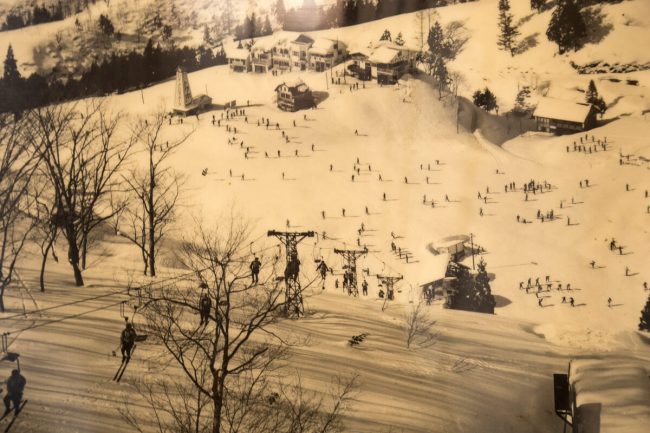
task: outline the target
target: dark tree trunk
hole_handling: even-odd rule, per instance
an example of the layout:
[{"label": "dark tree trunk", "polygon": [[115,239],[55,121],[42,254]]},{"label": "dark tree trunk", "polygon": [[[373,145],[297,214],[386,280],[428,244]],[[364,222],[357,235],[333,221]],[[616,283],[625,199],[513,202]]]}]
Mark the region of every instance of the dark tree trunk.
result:
[{"label": "dark tree trunk", "polygon": [[153,151],[150,151],[150,176],[148,200],[148,205],[149,209],[148,214],[148,231],[149,229],[148,238],[149,248],[148,255],[150,276],[154,277],[156,276],[155,261],[155,221],[156,213],[154,196],[156,183],[155,182],[155,176],[153,160]]},{"label": "dark tree trunk", "polygon": [[86,268],[87,249],[88,241],[88,234],[84,233],[83,237],[81,253],[81,267],[84,271]]},{"label": "dark tree trunk", "polygon": [[84,286],[82,271],[79,265],[80,259],[79,249],[76,243],[76,236],[70,236],[70,234],[75,232],[68,231],[68,233],[66,233],[69,246],[68,253],[68,258],[71,265],[73,269],[75,281],[75,285],[79,287]]},{"label": "dark tree trunk", "polygon": [[40,270],[39,281],[41,293],[45,291],[45,271],[47,259],[50,250],[52,246],[54,241],[54,237],[50,237],[46,246],[46,248],[43,252],[42,261]]}]

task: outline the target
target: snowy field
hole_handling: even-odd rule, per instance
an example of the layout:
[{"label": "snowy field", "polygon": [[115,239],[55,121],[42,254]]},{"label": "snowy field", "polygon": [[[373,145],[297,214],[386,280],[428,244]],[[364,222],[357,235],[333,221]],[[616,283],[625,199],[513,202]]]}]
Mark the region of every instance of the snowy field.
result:
[{"label": "snowy field", "polygon": [[[650,122],[642,117],[628,117],[588,133],[610,144],[607,151],[590,154],[565,151],[578,136],[552,137],[531,133],[498,147],[464,131],[455,132],[455,107],[437,101],[437,92],[424,82],[412,80],[413,101],[404,103],[402,90],[369,84],[351,92],[349,85],[329,85],[323,74],[299,74],[314,90],[328,94],[317,110],[283,113],[273,104],[273,90],[279,82],[297,77],[231,73],[223,66],[188,75],[194,92],[208,91],[218,105],[235,99],[247,114],[213,127],[211,117],[221,118],[221,109],[166,127],[169,136],[194,129],[192,136],[175,154],[172,165],[187,176],[185,207],[173,236],[180,237],[195,218],[220,219],[234,209],[254,222],[252,251],[273,250],[277,242],[265,236],[268,229],[284,230],[288,219],[291,230],[314,230],[321,235],[300,245],[304,283],[316,279],[314,259],[321,257],[339,272],[343,264],[331,249],[367,245],[371,253],[359,263],[372,272],[405,276],[397,285],[397,298],[383,313],[376,279],[368,278],[370,296],[350,299],[328,279],[325,291],[315,285],[306,305],[308,318],[288,324],[294,332],[310,336],[314,343],[292,353],[292,364],[315,389],[323,389],[333,373],[360,373],[362,386],[345,423],[349,432],[383,432],[392,427],[405,432],[546,432],[561,428],[559,419],[552,413],[552,373],[564,371],[571,356],[606,353],[650,362],[650,350],[635,331],[647,293],[642,285],[647,278],[649,200],[643,194],[649,188],[648,165],[637,157],[650,154],[645,138],[650,132]],[[141,266],[136,249],[117,237],[108,236],[93,253],[85,289],[73,288],[71,270],[64,263],[48,265],[48,292],[37,293],[38,257],[20,269],[25,286],[9,292],[3,323],[29,381],[26,395],[31,401],[15,425],[18,432],[90,432],[129,431],[117,411],[131,394],[129,382],[138,376],[159,374],[157,365],[144,359],[156,348],[142,344],[120,385],[110,381],[119,361],[109,354],[116,349],[121,322],[119,306],[127,280],[140,278]],[[432,258],[425,245],[446,236],[471,233],[482,248],[497,303],[496,316],[444,310],[437,301],[429,308],[437,337],[433,346],[405,350],[402,318],[418,286],[441,272],[428,266]],[[139,92],[112,97],[109,104],[132,117],[171,107],[174,82],[167,82]],[[544,308],[539,308],[537,296],[519,289],[519,282],[549,275],[554,289],[542,293]],[[514,182],[520,186],[531,179],[550,182],[552,190],[526,198],[521,190],[505,193],[504,184]],[[398,245],[414,254],[409,264],[390,253],[391,231]],[[363,332],[370,334],[363,346],[351,349],[346,339]],[[558,219],[542,223],[534,215],[553,209]],[[624,246],[623,256],[608,249],[612,237]],[[84,301],[32,315],[29,311],[76,301]],[[280,130],[256,125],[262,117],[280,125]],[[619,152],[632,155],[633,164],[619,165]],[[575,297],[576,307],[561,303],[561,296]],[[558,284],[571,284],[572,292],[555,290]],[[361,171],[351,180],[357,157]],[[360,223],[367,229],[357,241]],[[226,132],[226,125],[237,129],[237,135]],[[516,223],[517,214],[531,224]],[[84,316],[55,322],[82,312]],[[83,300],[96,295],[107,295],[95,300]],[[590,187],[579,187],[588,178]]]},{"label": "snowy field", "polygon": [[[498,146],[456,125],[456,104],[450,99],[438,101],[438,92],[422,78],[409,78],[412,97],[404,102],[405,88],[367,83],[352,91],[353,78],[340,85],[331,84],[330,73],[238,74],[220,66],[188,74],[193,94],[208,93],[218,106],[234,100],[245,114],[223,121],[220,108],[167,126],[163,133],[170,138],[193,131],[169,162],[186,180],[180,215],[160,260],[158,282],[178,273],[171,258],[175,240],[188,233],[197,219],[219,224],[235,212],[252,223],[251,250],[267,260],[277,251],[277,240],[267,237],[267,230],[313,230],[319,235],[300,244],[301,280],[309,288],[304,319],[282,323],[283,329],[308,338],[312,344],[293,350],[289,363],[311,389],[324,390],[334,374],[360,374],[360,387],[345,421],[347,433],[379,433],[552,432],[563,428],[553,409],[552,373],[566,372],[571,357],[596,356],[636,360],[650,370],[649,338],[635,331],[647,296],[650,213],[650,153],[649,70],[625,74],[579,75],[568,62],[649,63],[650,57],[643,41],[650,35],[649,1],[633,0],[601,7],[604,20],[614,28],[576,53],[558,56],[544,34],[551,13],[531,14],[528,0],[510,0],[524,38],[532,38],[529,49],[516,57],[496,50],[497,25],[486,26],[484,17],[497,15],[496,0],[437,8],[441,23],[462,22],[470,39],[450,68],[463,72],[462,96],[487,85],[494,91],[503,110],[510,109],[519,85],[533,85],[534,93],[581,101],[590,78],[609,105],[604,125],[585,134],[558,137],[530,132]],[[28,381],[25,397],[30,400],[11,431],[35,433],[82,433],[131,432],[118,411],[134,394],[132,384],[138,378],[181,373],[162,369],[153,357],[160,348],[140,343],[120,385],[111,380],[119,364],[119,334],[124,323],[119,310],[128,282],[145,282],[138,249],[120,237],[109,234],[91,251],[85,287],[76,289],[63,244],[57,247],[60,263],[48,262],[46,293],[38,292],[40,253],[33,247],[19,267],[21,282],[5,294],[7,312],[0,315],[0,330],[9,333],[10,351],[20,353],[21,367]],[[419,286],[441,276],[441,256],[433,256],[426,247],[446,236],[471,235],[475,244],[481,246],[497,304],[495,316],[446,310],[438,299],[426,309],[434,321],[435,344],[405,349],[404,316],[418,298]],[[368,277],[369,297],[350,298],[334,286],[344,264],[333,248],[369,248],[357,266],[374,274],[402,275],[395,298],[384,311],[376,277]],[[351,50],[365,46],[387,29],[417,47],[416,14],[407,14],[358,26],[312,33],[347,41]],[[108,104],[131,120],[173,107],[174,80],[136,92],[109,97]],[[75,20],[0,33],[0,54],[12,42],[24,74],[32,70],[32,51]],[[322,99],[317,109],[290,113],[277,110],[274,90],[278,83],[301,77]],[[315,260],[321,258],[336,271],[321,290]],[[526,196],[521,187],[531,180],[552,185],[550,189]],[[540,279],[544,289],[539,295],[518,288],[529,279]],[[413,254],[408,263],[391,252],[391,242]],[[370,335],[360,347],[349,347],[347,339],[362,332]],[[598,152],[573,152],[581,139]],[[7,377],[14,364],[0,363],[0,376]],[[537,212],[555,214],[553,221],[537,219]],[[612,238],[624,249],[610,251]],[[637,86],[625,85],[626,78],[640,81]],[[92,14],[106,11],[101,1]],[[562,300],[575,298],[574,308]],[[257,125],[268,118],[272,127]],[[513,181],[517,191],[504,190]],[[112,0],[111,9],[125,4]],[[606,152],[597,142],[607,142]]]}]

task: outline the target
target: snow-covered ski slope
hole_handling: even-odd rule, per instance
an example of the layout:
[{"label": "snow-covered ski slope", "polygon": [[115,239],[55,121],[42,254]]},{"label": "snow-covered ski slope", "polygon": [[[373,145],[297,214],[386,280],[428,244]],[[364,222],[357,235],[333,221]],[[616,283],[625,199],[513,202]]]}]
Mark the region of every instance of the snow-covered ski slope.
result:
[{"label": "snow-covered ski slope", "polygon": [[[349,85],[332,85],[326,75],[307,72],[280,76],[230,73],[224,66],[188,74],[193,93],[209,93],[218,105],[234,99],[247,113],[227,123],[238,130],[236,137],[211,123],[214,111],[169,127],[166,135],[195,130],[173,158],[174,168],[187,176],[184,206],[172,237],[179,238],[198,217],[217,223],[234,210],[253,222],[254,252],[274,247],[276,241],[265,236],[267,229],[284,230],[288,218],[292,230],[316,230],[320,236],[300,245],[304,284],[316,279],[316,257],[340,271],[343,264],[332,248],[368,246],[370,252],[358,265],[375,273],[405,276],[397,286],[396,298],[383,313],[376,278],[368,278],[370,297],[354,299],[335,289],[330,276],[323,292],[317,283],[306,301],[307,318],[283,325],[314,342],[294,352],[291,365],[311,388],[326,389],[332,375],[360,373],[361,387],[346,421],[348,432],[441,432],[547,432],[561,429],[560,420],[552,413],[552,372],[565,372],[569,358],[594,355],[631,358],[650,368],[650,349],[635,330],[647,295],[642,284],[650,279],[647,268],[650,177],[648,171],[650,120],[646,116],[648,71],[628,74],[578,75],[567,61],[647,62],[647,49],[624,41],[641,39],[648,31],[646,1],[636,0],[602,7],[616,26],[600,43],[563,57],[555,56],[543,33],[549,13],[531,17],[522,28],[523,35],[539,32],[538,45],[514,59],[495,49],[496,25],[483,25],[478,17],[496,16],[495,0],[438,9],[442,21],[462,20],[472,35],[453,67],[466,73],[465,95],[487,84],[506,102],[513,101],[518,79],[527,69],[549,84],[550,95],[579,100],[591,77],[608,102],[616,101],[606,117],[630,114],[590,132],[588,139],[607,140],[609,151],[586,154],[566,151],[580,136],[553,137],[531,133],[497,146],[460,128],[457,134],[454,103],[438,100],[438,92],[420,79],[412,82],[412,102],[403,103],[403,91],[366,82],[366,88],[350,91]],[[10,351],[20,353],[29,402],[11,430],[37,433],[130,431],[117,410],[134,394],[129,383],[141,376],[160,374],[159,365],[146,360],[157,348],[141,343],[120,384],[110,381],[121,361],[110,352],[117,349],[123,321],[118,312],[128,280],[143,281],[138,251],[119,237],[109,235],[91,253],[86,288],[73,288],[71,270],[64,260],[48,263],[46,293],[38,292],[39,253],[35,251],[19,266],[24,285],[8,289],[1,329],[10,333]],[[482,248],[497,303],[496,316],[444,310],[437,301],[429,310],[437,337],[434,345],[405,350],[403,316],[417,296],[418,285],[440,276],[440,265],[425,247],[444,237],[470,233]],[[172,108],[174,82],[168,81],[142,91],[110,97],[110,105],[130,117]],[[273,89],[281,82],[300,77],[324,98],[318,109],[286,114],[275,107]],[[394,35],[401,30],[412,44],[414,16],[405,15],[346,29],[325,31],[321,34],[367,43],[388,27]],[[539,308],[536,295],[518,289],[519,282],[548,275],[554,284]],[[518,188],[531,179],[552,183],[552,191],[534,195],[504,191],[504,185],[515,181]],[[390,253],[391,231],[398,246],[414,254],[409,264]],[[370,334],[358,348],[348,347],[348,338],[361,333]],[[164,251],[160,280],[175,273]],[[610,77],[639,79],[639,87],[603,80]],[[517,17],[528,15],[527,2],[512,1]],[[281,131],[256,125],[262,117],[280,125]],[[558,220],[541,222],[535,215],[553,210]],[[622,255],[607,248],[612,237],[625,247]],[[12,364],[0,363],[0,375],[8,376]],[[619,165],[620,154],[631,155],[631,164]],[[562,296],[575,298],[576,308],[562,303]],[[29,40],[13,46],[29,54]],[[362,172],[350,181],[357,158]],[[558,284],[573,286],[571,292],[556,290]],[[65,257],[64,245],[58,245],[59,257]],[[517,215],[532,223],[517,223]],[[61,306],[38,314],[41,308]],[[361,222],[367,230],[359,237]],[[590,187],[579,187],[588,178]]]},{"label": "snow-covered ski slope", "polygon": [[[306,381],[321,390],[334,372],[360,372],[362,380],[359,397],[347,419],[350,432],[381,432],[392,426],[411,432],[520,431],[545,432],[560,426],[552,411],[551,372],[564,371],[571,356],[605,352],[640,359],[648,366],[650,352],[634,330],[646,296],[641,284],[649,278],[644,264],[649,251],[645,191],[650,188],[645,162],[619,167],[619,152],[647,155],[648,122],[641,117],[628,117],[588,133],[608,142],[610,151],[591,154],[566,153],[565,147],[580,138],[530,134],[497,147],[463,130],[456,134],[455,106],[437,101],[437,91],[424,82],[413,81],[413,102],[403,103],[401,91],[371,83],[351,93],[348,85],[326,85],[325,74],[305,73],[279,76],[230,73],[226,67],[216,67],[188,75],[194,93],[207,90],[217,104],[236,99],[247,114],[227,123],[238,130],[234,144],[227,143],[234,135],[212,124],[212,113],[220,120],[219,110],[167,127],[170,135],[194,129],[194,133],[173,158],[173,166],[188,177],[184,206],[174,236],[181,236],[196,217],[218,222],[233,209],[253,222],[254,251],[274,246],[276,241],[265,237],[267,229],[284,229],[288,218],[292,229],[325,231],[328,238],[307,241],[299,248],[306,283],[316,278],[315,259],[320,258],[339,271],[342,265],[332,248],[355,247],[361,222],[367,230],[359,241],[371,250],[358,264],[374,273],[405,276],[398,286],[397,298],[382,314],[376,278],[369,278],[370,297],[355,300],[334,289],[332,277],[322,293],[318,284],[311,286],[318,295],[307,298],[308,319],[287,324],[295,331],[312,335],[317,343],[294,353],[292,367],[301,370]],[[108,309],[20,333],[10,349],[20,353],[31,402],[15,425],[29,432],[86,432],[128,431],[117,410],[137,374],[157,374],[157,366],[142,360],[154,347],[141,345],[120,386],[110,381],[120,360],[109,355],[116,348],[122,321],[117,304],[124,296],[114,296],[4,321],[9,331],[101,307]],[[431,347],[406,350],[402,331],[403,316],[419,285],[439,275],[425,246],[443,237],[470,233],[483,249],[498,305],[495,316],[443,310],[437,302],[429,311],[437,321],[438,342]],[[48,293],[37,293],[38,258],[35,254],[20,270],[40,308],[125,288],[127,278],[138,280],[142,270],[135,248],[109,235],[92,256],[87,289],[73,289],[70,269],[64,263],[48,265]],[[317,110],[283,113],[273,105],[273,90],[279,82],[301,76],[314,90],[328,94]],[[172,107],[173,81],[138,92],[111,97],[109,103],[130,117]],[[555,285],[571,283],[573,291],[543,293],[545,308],[538,307],[536,296],[517,289],[519,281],[548,275]],[[554,190],[525,199],[521,191],[504,193],[504,184],[514,181],[519,186],[531,179],[550,182]],[[24,290],[9,292],[11,313],[36,308]],[[415,255],[408,265],[390,252],[391,231],[397,245]],[[359,349],[346,346],[349,337],[364,332],[371,334]],[[280,131],[256,125],[262,117],[276,123],[291,139],[287,144]],[[608,251],[608,242],[612,237],[625,246],[624,255]],[[541,223],[534,214],[554,210],[558,220]],[[561,304],[561,296],[574,296],[577,307]],[[351,181],[357,157],[362,171]],[[583,179],[590,179],[590,188],[578,187]],[[487,203],[476,196],[489,190]],[[516,223],[516,214],[533,223]],[[589,261],[596,260],[598,269],[590,269]],[[612,296],[614,307],[607,307],[607,298]],[[627,265],[633,276],[623,275]]]}]

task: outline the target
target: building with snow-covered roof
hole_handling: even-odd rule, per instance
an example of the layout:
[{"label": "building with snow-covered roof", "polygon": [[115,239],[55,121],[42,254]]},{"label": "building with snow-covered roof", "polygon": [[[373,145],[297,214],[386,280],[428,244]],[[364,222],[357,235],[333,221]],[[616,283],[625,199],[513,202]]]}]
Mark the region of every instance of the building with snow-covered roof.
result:
[{"label": "building with snow-covered roof", "polygon": [[383,84],[395,84],[406,73],[410,71],[414,68],[416,51],[404,46],[399,45],[393,42],[385,40],[374,43],[350,53],[350,57],[352,64],[348,66],[348,70],[359,79],[364,80],[377,79],[378,83]]},{"label": "building with snow-covered roof", "polygon": [[232,71],[239,72],[247,72],[251,70],[251,55],[250,51],[244,48],[226,48],[226,56],[229,66]]},{"label": "building with snow-covered roof", "polygon": [[568,374],[554,374],[555,406],[555,413],[572,427],[574,433],[639,433],[647,431],[650,424],[650,382],[647,369],[641,364],[634,360],[605,357],[600,359],[596,358],[575,359],[570,362]]},{"label": "building with snow-covered roof", "polygon": [[290,82],[285,82],[277,86],[275,90],[276,91],[278,108],[285,111],[295,111],[314,107],[315,103],[311,89],[300,79],[297,79]]},{"label": "building with snow-covered roof", "polygon": [[274,70],[279,71],[290,71],[292,66],[291,55],[291,48],[288,39],[282,39],[275,43],[272,49],[272,66]]},{"label": "building with snow-covered roof", "polygon": [[533,114],[537,123],[537,130],[544,132],[551,132],[558,135],[565,134],[570,134],[588,130],[594,127],[596,123],[596,109],[590,104],[573,102],[552,98],[540,98],[537,106]]},{"label": "building with snow-covered roof", "polygon": [[250,57],[251,67],[251,71],[260,73],[267,72],[273,68],[273,51],[276,41],[270,38],[263,38],[256,41],[255,43],[251,48]]},{"label": "building with snow-covered roof", "polygon": [[410,70],[413,66],[413,62],[415,58],[414,53],[408,49],[392,43],[384,43],[373,49],[372,53],[368,57],[371,67],[372,76],[377,78],[378,83],[383,84],[393,84],[397,82],[401,76]]},{"label": "building with snow-covered roof", "polygon": [[300,34],[298,37],[290,42],[291,69],[301,70],[303,71],[307,69],[309,62],[309,50],[312,46],[314,42],[312,38],[304,34]]},{"label": "building with snow-covered roof", "polygon": [[320,38],[315,40],[312,46],[308,49],[309,69],[317,72],[321,72],[334,66],[344,60],[347,53],[346,44],[341,41],[324,38]]}]

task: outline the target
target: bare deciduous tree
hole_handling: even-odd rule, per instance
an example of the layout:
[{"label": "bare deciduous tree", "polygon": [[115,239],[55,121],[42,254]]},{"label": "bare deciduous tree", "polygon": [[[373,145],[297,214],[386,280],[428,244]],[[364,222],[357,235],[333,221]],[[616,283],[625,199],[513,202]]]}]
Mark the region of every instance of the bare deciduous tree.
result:
[{"label": "bare deciduous tree", "polygon": [[44,167],[54,191],[55,222],[68,243],[68,260],[73,269],[76,286],[84,286],[82,270],[85,266],[91,233],[102,223],[111,218],[113,212],[107,202],[111,192],[119,187],[119,174],[134,145],[130,138],[124,139],[116,133],[122,116],[110,112],[105,101],[91,101],[77,104],[54,105],[33,110],[27,117],[33,151],[43,159]]},{"label": "bare deciduous tree", "polygon": [[430,329],[437,323],[428,317],[428,313],[426,308],[420,300],[419,302],[410,308],[405,317],[405,333],[406,347],[409,348],[416,342],[423,343],[431,342],[436,336]]},{"label": "bare deciduous tree", "polygon": [[35,199],[35,207],[33,217],[36,224],[36,234],[33,239],[39,246],[42,255],[39,277],[39,285],[41,291],[45,291],[45,271],[48,257],[51,252],[54,261],[58,262],[58,257],[55,251],[55,244],[60,232],[58,225],[56,223],[56,210],[54,193],[49,186],[49,178],[45,175],[38,177],[38,181],[36,186],[40,192],[39,196]]},{"label": "bare deciduous tree", "polygon": [[26,120],[13,120],[11,116],[3,115],[0,118],[0,312],[5,312],[4,299],[5,290],[13,281],[17,261],[34,227],[34,222],[28,213],[28,209],[33,205],[33,196],[30,192],[30,182],[37,169],[40,159],[32,156],[29,145],[25,142]]},{"label": "bare deciduous tree", "polygon": [[[348,404],[355,381],[345,382],[327,412],[321,399],[307,397],[305,392],[285,383],[274,386],[273,378],[279,376],[280,360],[286,359],[292,338],[280,336],[275,326],[284,316],[284,290],[277,276],[275,260],[265,263],[265,255],[258,255],[264,263],[258,284],[252,283],[249,267],[251,258],[248,227],[240,218],[231,218],[228,222],[210,231],[201,223],[191,237],[183,241],[178,253],[178,261],[198,277],[198,281],[185,281],[145,290],[145,305],[141,311],[146,320],[145,328],[151,339],[161,344],[170,360],[170,367],[180,371],[180,380],[169,374],[166,379],[136,385],[154,417],[155,429],[161,433],[172,432],[215,433],[262,432],[331,433],[339,431],[341,414]],[[152,418],[140,419],[127,405],[123,411],[126,420],[138,430],[143,432]],[[209,310],[202,309],[200,301],[205,296],[211,301]],[[199,281],[205,285],[198,290]]]},{"label": "bare deciduous tree", "polygon": [[163,141],[162,137],[165,124],[165,113],[161,111],[149,118],[139,119],[132,127],[134,140],[142,146],[147,155],[147,165],[146,170],[133,169],[124,179],[130,198],[124,212],[121,234],[139,248],[144,264],[144,275],[156,276],[156,259],[158,252],[158,246],[174,221],[175,213],[182,187],[182,178],[167,164],[168,160],[179,146],[186,141],[192,132],[186,133],[172,140]]}]

